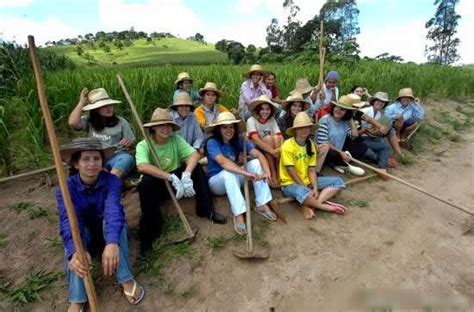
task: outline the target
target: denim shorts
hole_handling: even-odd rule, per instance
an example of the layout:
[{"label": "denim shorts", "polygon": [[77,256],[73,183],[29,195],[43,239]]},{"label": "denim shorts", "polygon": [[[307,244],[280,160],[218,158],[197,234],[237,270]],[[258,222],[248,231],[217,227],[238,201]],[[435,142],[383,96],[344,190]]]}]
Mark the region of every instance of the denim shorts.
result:
[{"label": "denim shorts", "polygon": [[119,170],[125,174],[123,175],[128,175],[133,168],[135,164],[135,160],[133,156],[130,154],[126,152],[117,152],[107,159],[105,163],[105,168],[110,171],[110,170],[115,169]]},{"label": "denim shorts", "polygon": [[416,120],[414,118],[410,118],[406,120],[404,120],[403,124],[403,128],[409,127],[410,126],[416,123]]},{"label": "denim shorts", "polygon": [[[290,197],[294,198],[301,204],[303,203],[312,190],[311,188],[295,183],[281,187],[282,192],[286,197]],[[339,177],[331,176],[322,176],[317,178],[318,182],[317,187],[318,185],[318,190],[322,190],[328,187],[340,189],[341,188],[345,188],[345,184],[343,179]]]}]

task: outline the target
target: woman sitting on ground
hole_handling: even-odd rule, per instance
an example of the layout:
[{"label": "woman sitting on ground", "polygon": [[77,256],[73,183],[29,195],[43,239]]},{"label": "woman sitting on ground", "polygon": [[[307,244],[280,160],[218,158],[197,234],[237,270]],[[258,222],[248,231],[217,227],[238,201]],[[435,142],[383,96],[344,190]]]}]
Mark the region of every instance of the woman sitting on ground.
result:
[{"label": "woman sitting on ground", "polygon": [[185,139],[185,141],[197,150],[203,155],[202,147],[204,140],[204,136],[199,124],[193,112],[194,106],[188,94],[184,92],[177,94],[174,102],[171,106],[173,119],[180,127],[180,130],[176,133]]},{"label": "woman sitting on ground", "polygon": [[[105,89],[100,88],[89,91],[86,87],[81,92],[79,102],[71,113],[68,122],[71,128],[78,131],[83,130],[87,132],[89,137],[97,137],[105,147],[116,147],[116,152],[103,161],[105,168],[120,178],[127,176],[133,168],[135,163],[132,154],[136,139],[128,121],[122,117],[115,115],[114,109],[114,105],[121,102],[111,99]],[[82,111],[88,111],[90,115],[85,115],[81,116]]]},{"label": "woman sitting on ground", "polygon": [[129,258],[127,232],[127,224],[123,207],[121,203],[121,180],[116,176],[103,170],[104,159],[114,151],[114,147],[104,148],[99,139],[90,137],[74,139],[70,145],[61,147],[61,156],[64,162],[68,162],[71,167],[71,174],[67,180],[67,184],[78,223],[79,231],[87,260],[86,264],[80,259],[73,243],[71,229],[62,194],[59,186],[56,191],[57,206],[59,213],[59,221],[60,233],[64,244],[66,276],[68,287],[70,305],[69,312],[82,311],[87,303],[87,297],[83,279],[86,275],[90,274],[91,257],[100,256],[102,269],[105,276],[115,275],[119,284],[123,287],[123,291],[129,303],[136,305],[144,298],[144,288],[135,281],[132,273]]},{"label": "woman sitting on ground", "polygon": [[325,79],[324,84],[321,91],[321,86],[318,85],[315,87],[314,94],[318,94],[315,106],[317,107],[317,114],[314,118],[318,120],[323,116],[332,112],[334,106],[331,104],[339,99],[339,90],[337,86],[340,80],[339,72],[335,71],[331,71],[327,73]]},{"label": "woman sitting on ground", "polygon": [[360,85],[354,85],[351,89],[350,93],[358,96],[362,99],[364,100],[363,105],[360,107],[366,107],[370,105],[368,102],[368,98],[371,97],[371,96],[366,88]]},{"label": "woman sitting on ground", "polygon": [[340,214],[344,214],[346,209],[344,206],[329,201],[340,189],[345,187],[344,181],[339,177],[330,177],[328,176],[318,177],[316,172],[317,154],[315,144],[309,137],[317,127],[306,113],[300,111],[295,118],[293,126],[287,130],[288,135],[292,136],[284,142],[281,150],[280,169],[281,189],[285,196],[295,198],[302,207],[305,219],[312,219],[314,216],[314,210],[319,209]]},{"label": "woman sitting on ground", "polygon": [[[295,89],[290,92],[290,95],[300,94],[304,101],[310,105],[304,110],[311,118],[320,106],[316,103],[317,99],[317,93],[313,91],[316,89],[310,85],[309,81],[305,78],[299,78],[295,83]],[[286,116],[286,111],[282,110],[280,117]],[[291,125],[287,126],[291,128]]]},{"label": "woman sitting on ground", "polygon": [[265,156],[269,164],[271,175],[269,182],[270,186],[274,188],[279,187],[278,176],[278,167],[280,156],[280,148],[283,141],[283,137],[281,132],[274,117],[278,109],[277,105],[271,102],[271,100],[265,95],[263,95],[251,102],[249,109],[253,116],[247,120],[247,134],[250,139]]},{"label": "woman sitting on ground", "polygon": [[195,109],[194,113],[200,126],[202,130],[213,122],[217,118],[218,114],[223,112],[227,112],[229,110],[223,105],[218,103],[222,96],[222,92],[217,87],[215,83],[211,82],[207,82],[204,87],[199,90],[199,94],[202,98],[202,103]]},{"label": "woman sitting on ground", "polygon": [[[254,189],[256,205],[255,211],[267,219],[272,221],[276,221],[277,217],[270,208],[270,202],[273,198],[267,182],[271,175],[269,167],[264,155],[255,148],[253,144],[249,142],[245,142],[246,155],[243,155],[244,149],[244,140],[239,137],[239,133],[244,132],[245,128],[243,121],[237,120],[233,114],[229,112],[224,112],[219,115],[215,122],[206,128],[206,132],[212,133],[212,137],[207,140],[206,149],[208,160],[208,167],[209,185],[212,192],[217,195],[222,195],[227,194],[234,217],[234,229],[238,235],[246,235],[246,228],[244,214],[246,211],[246,202],[242,194],[241,189],[245,178],[251,179]],[[241,158],[249,155],[255,158],[249,161],[246,168],[241,168]]]},{"label": "woman sitting on ground", "polygon": [[271,91],[267,89],[267,88],[263,80],[264,76],[268,73],[259,65],[252,65],[249,71],[244,74],[245,81],[242,84],[240,89],[239,104],[239,114],[243,120],[247,120],[251,115],[248,107],[252,101],[262,95],[267,95],[270,99],[272,96]]},{"label": "woman sitting on ground", "polygon": [[267,89],[269,89],[272,95],[271,97],[271,101],[280,105],[285,101],[281,99],[280,98],[280,93],[279,89],[276,84],[276,80],[277,80],[275,73],[271,72],[268,72],[264,78],[265,86],[266,84]]},{"label": "woman sitting on ground", "polygon": [[193,85],[193,81],[190,76],[189,73],[185,72],[180,72],[182,73],[179,73],[176,80],[175,81],[175,91],[173,97],[173,102],[175,102],[176,98],[177,95],[184,92],[188,94],[191,98],[193,102],[193,104],[197,104],[201,101],[201,97],[199,95],[196,91],[192,89]]},{"label": "woman sitting on ground", "polygon": [[181,129],[173,120],[169,111],[161,108],[156,108],[149,123],[143,125],[148,129],[152,146],[160,163],[156,164],[146,141],[143,140],[137,144],[136,155],[137,168],[143,176],[138,187],[141,208],[140,229],[141,253],[146,254],[151,248],[154,240],[160,236],[163,223],[161,211],[161,205],[170,195],[163,180],[169,180],[176,192],[176,200],[185,197],[195,197],[196,207],[196,213],[199,217],[206,218],[220,224],[226,223],[226,218],[214,210],[213,198],[209,188],[207,178],[202,168],[198,163],[200,156],[198,152],[181,137],[172,132]]}]

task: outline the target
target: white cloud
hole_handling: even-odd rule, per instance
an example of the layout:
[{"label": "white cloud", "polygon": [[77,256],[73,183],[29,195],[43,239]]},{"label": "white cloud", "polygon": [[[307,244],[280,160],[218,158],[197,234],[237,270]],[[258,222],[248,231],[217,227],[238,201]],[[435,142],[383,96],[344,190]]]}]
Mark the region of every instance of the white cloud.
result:
[{"label": "white cloud", "polygon": [[458,5],[456,10],[461,16],[458,27],[458,37],[462,41],[458,47],[458,51],[461,57],[460,63],[469,64],[474,64],[474,41],[471,39],[473,35],[474,27],[474,2],[471,0],[461,0]]},{"label": "white cloud", "polygon": [[0,7],[22,7],[30,5],[34,0],[0,0]]},{"label": "white cloud", "polygon": [[246,14],[254,12],[255,9],[259,7],[262,2],[261,0],[240,0],[236,7],[237,12],[241,13],[242,14]]}]

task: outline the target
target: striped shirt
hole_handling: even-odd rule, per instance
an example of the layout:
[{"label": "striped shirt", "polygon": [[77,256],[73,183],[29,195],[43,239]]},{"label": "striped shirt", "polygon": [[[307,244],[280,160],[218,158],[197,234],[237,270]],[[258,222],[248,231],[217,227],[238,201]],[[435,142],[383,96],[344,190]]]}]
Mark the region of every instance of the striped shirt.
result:
[{"label": "striped shirt", "polygon": [[179,115],[177,111],[172,111],[173,119],[181,128],[177,133],[186,140],[186,142],[196,149],[200,149],[204,141],[204,137],[203,133],[195,116],[192,112],[184,119]]},{"label": "striped shirt", "polygon": [[351,136],[351,131],[350,120],[342,120],[338,122],[335,120],[333,116],[328,114],[323,116],[319,121],[319,126],[316,132],[317,142],[319,144],[329,143],[337,149],[342,149],[347,136]]}]

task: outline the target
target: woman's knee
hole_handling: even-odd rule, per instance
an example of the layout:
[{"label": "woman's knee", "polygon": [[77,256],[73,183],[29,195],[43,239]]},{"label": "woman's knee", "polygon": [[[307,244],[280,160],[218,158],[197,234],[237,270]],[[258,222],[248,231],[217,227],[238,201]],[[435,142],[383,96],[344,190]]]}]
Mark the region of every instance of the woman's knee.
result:
[{"label": "woman's knee", "polygon": [[252,173],[256,173],[259,174],[263,173],[262,167],[259,160],[257,159],[253,159],[247,163],[247,170]]}]

